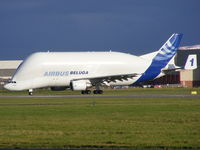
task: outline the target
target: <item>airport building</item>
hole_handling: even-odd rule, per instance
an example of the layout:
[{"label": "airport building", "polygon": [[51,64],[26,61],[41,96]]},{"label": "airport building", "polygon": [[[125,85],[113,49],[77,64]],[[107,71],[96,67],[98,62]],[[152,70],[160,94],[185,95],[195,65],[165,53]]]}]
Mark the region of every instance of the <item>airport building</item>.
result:
[{"label": "airport building", "polygon": [[12,75],[13,75],[17,68],[20,64],[22,61],[23,60],[8,60],[6,61],[0,61],[0,88],[2,88],[5,83],[10,79],[11,79]]},{"label": "airport building", "polygon": [[180,71],[180,82],[182,86],[187,87],[199,87],[200,85],[200,45],[195,45],[193,46],[188,46],[180,47],[176,57],[175,64],[178,66],[183,66],[188,55],[191,54],[197,54],[197,64],[198,68],[194,70],[184,70]]},{"label": "airport building", "polygon": [[[195,45],[193,46],[188,46],[180,47],[175,58],[175,64],[178,66],[184,66],[185,64],[185,62],[189,54],[197,54],[197,64],[198,68],[194,70],[182,70],[179,72],[172,72],[165,76],[160,78],[153,81],[148,82],[148,84],[157,85],[170,85],[168,84],[175,85],[179,85],[185,87],[199,87],[200,85],[200,45]],[[19,65],[21,64],[22,60],[12,60],[8,61],[0,61],[0,88],[2,88],[5,83],[10,79],[16,70]]]},{"label": "airport building", "polygon": [[188,46],[180,47],[178,51],[176,56],[175,57],[175,64],[178,66],[184,66],[187,59],[188,55],[193,54],[197,54],[197,69],[193,70],[183,70],[176,72],[172,72],[167,75],[153,81],[152,80],[152,84],[157,85],[161,84],[162,85],[171,84],[175,84],[180,85],[183,87],[200,87],[200,50],[200,45],[195,45],[191,46]]}]

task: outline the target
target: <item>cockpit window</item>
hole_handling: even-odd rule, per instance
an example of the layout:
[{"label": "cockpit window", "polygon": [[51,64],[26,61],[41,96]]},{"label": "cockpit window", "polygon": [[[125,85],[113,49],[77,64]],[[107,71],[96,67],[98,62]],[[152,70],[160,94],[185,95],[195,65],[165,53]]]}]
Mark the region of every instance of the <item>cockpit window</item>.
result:
[{"label": "cockpit window", "polygon": [[17,68],[15,72],[12,76],[12,79],[9,80],[8,83],[16,83],[16,81],[13,81],[13,77],[18,71],[22,65],[24,61],[22,62],[21,62],[19,66]]},{"label": "cockpit window", "polygon": [[16,83],[16,81],[10,80],[8,80],[8,83]]},{"label": "cockpit window", "polygon": [[23,62],[22,61],[18,67],[17,66],[16,73],[18,71],[21,66],[22,66]]}]

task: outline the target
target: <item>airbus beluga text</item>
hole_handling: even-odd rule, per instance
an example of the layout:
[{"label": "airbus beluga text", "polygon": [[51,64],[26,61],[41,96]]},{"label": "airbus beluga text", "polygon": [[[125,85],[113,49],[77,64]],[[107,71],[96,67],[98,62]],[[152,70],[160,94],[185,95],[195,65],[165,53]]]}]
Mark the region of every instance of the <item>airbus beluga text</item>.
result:
[{"label": "airbus beluga text", "polygon": [[[87,94],[91,93],[90,88],[95,86],[94,94],[102,94],[103,92],[100,88],[101,86],[130,85],[136,83],[154,79],[163,76],[168,70],[177,69],[174,67],[172,68],[170,62],[175,55],[180,43],[183,34],[173,34],[167,41],[158,51],[144,55],[140,56],[136,56],[124,53],[116,52],[42,52],[34,53],[27,58],[18,68],[12,78],[11,81],[4,86],[7,90],[15,91],[28,90],[31,96],[34,89],[46,87],[51,87],[52,90],[59,90],[69,88],[73,90],[78,90],[82,91],[82,94]],[[187,68],[194,67],[196,58],[195,56],[190,56],[187,65]]]}]

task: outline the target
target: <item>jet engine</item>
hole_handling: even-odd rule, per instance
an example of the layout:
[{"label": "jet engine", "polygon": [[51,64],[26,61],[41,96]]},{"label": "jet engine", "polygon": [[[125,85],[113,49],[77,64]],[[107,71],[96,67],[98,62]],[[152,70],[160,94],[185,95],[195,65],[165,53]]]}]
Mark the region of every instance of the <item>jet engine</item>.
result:
[{"label": "jet engine", "polygon": [[72,81],[71,84],[71,89],[74,90],[86,90],[87,88],[92,86],[90,82],[87,80],[75,80],[77,81]]}]

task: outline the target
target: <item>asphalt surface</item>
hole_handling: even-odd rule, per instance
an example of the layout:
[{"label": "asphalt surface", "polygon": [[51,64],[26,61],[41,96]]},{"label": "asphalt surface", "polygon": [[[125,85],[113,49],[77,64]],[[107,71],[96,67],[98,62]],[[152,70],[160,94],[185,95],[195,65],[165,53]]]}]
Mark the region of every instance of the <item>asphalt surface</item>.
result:
[{"label": "asphalt surface", "polygon": [[151,94],[148,94],[144,95],[46,95],[38,96],[32,95],[34,96],[27,96],[29,95],[25,96],[24,95],[22,96],[0,96],[0,98],[200,98],[200,95],[172,95],[164,94],[158,95],[154,94],[150,95]]}]

